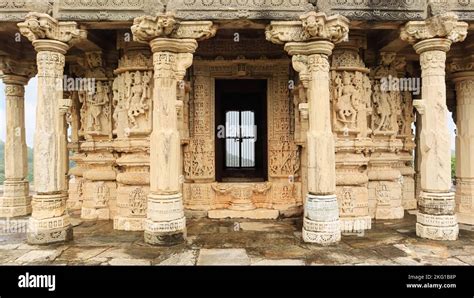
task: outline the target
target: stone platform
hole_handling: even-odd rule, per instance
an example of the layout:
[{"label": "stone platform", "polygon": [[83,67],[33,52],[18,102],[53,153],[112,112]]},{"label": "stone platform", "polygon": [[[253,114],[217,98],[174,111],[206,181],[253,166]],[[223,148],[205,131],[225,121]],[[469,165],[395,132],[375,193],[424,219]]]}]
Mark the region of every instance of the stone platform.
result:
[{"label": "stone platform", "polygon": [[474,231],[461,230],[458,241],[435,241],[418,238],[415,231],[415,216],[407,213],[403,220],[377,220],[372,223],[372,229],[363,233],[344,233],[339,244],[324,247],[317,245],[303,243],[301,233],[302,223],[301,219],[268,220],[229,220],[189,219],[188,224],[188,237],[186,243],[172,247],[153,247],[144,242],[142,232],[127,232],[113,230],[112,221],[84,221],[73,217],[74,240],[66,244],[58,244],[46,246],[26,245],[26,234],[17,229],[18,233],[0,234],[0,264],[5,265],[37,264],[60,265],[474,265]]}]

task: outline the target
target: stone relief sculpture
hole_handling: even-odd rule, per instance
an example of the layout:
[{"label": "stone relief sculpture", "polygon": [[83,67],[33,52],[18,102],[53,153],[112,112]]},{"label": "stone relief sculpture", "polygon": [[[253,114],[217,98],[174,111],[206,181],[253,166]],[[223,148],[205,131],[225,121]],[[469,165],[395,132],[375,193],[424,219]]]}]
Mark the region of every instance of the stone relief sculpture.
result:
[{"label": "stone relief sculpture", "polygon": [[341,230],[347,232],[359,232],[371,228],[371,221],[368,208],[368,180],[367,171],[368,157],[364,154],[372,149],[369,137],[371,130],[368,124],[368,118],[372,113],[371,97],[372,91],[367,69],[361,57],[360,50],[367,47],[366,35],[354,33],[349,37],[349,41],[338,44],[334,50],[331,65],[331,98],[332,124],[333,130],[337,136],[335,147],[336,151],[336,190],[340,216]]}]

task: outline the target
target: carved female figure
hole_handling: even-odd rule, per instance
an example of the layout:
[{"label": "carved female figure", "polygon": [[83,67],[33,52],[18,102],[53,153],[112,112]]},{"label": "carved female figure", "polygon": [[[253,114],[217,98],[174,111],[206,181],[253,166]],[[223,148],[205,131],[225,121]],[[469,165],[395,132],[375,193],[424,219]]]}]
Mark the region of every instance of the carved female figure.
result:
[{"label": "carved female figure", "polygon": [[378,125],[375,129],[375,131],[389,130],[390,122],[391,109],[389,101],[390,94],[386,92],[382,92],[380,89],[380,83],[375,83],[374,86],[374,91],[373,102],[376,109],[376,113],[378,116]]},{"label": "carved female figure", "polygon": [[337,87],[337,95],[336,111],[338,115],[338,120],[346,124],[350,122],[351,127],[355,121],[356,111],[353,104],[357,99],[357,91],[352,84],[352,77],[350,73],[344,72],[342,80],[342,87],[341,85]]},{"label": "carved female figure", "polygon": [[104,109],[105,114],[105,106],[109,101],[109,97],[107,87],[103,86],[102,82],[97,82],[97,93],[91,96],[87,96],[88,104],[90,104],[89,117],[89,123],[88,127],[91,129],[92,128],[96,131],[100,131],[101,127],[100,116]]},{"label": "carved female figure", "polygon": [[[148,99],[147,93],[147,89],[144,85],[148,82],[143,82],[141,72],[137,71],[134,76],[134,80],[133,84],[130,89],[129,97],[130,107],[128,110],[128,115],[130,123],[133,125],[133,128],[137,128],[138,126],[136,119],[139,115],[144,114],[147,109],[148,111],[148,104],[146,103]],[[144,78],[149,82],[150,78],[144,74]]]}]

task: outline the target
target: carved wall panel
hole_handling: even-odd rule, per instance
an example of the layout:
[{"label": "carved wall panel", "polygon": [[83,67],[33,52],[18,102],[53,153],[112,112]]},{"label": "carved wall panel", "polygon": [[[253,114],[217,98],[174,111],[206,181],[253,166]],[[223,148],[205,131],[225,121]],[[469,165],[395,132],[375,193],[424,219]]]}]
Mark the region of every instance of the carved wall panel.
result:
[{"label": "carved wall panel", "polygon": [[87,171],[86,166],[84,162],[84,158],[86,158],[86,155],[82,153],[76,153],[69,159],[75,162],[75,167],[71,168],[69,172],[70,177],[68,190],[69,196],[67,203],[67,209],[70,211],[81,210],[84,197],[84,184],[85,180],[83,177],[84,171]]},{"label": "carved wall panel", "polygon": [[[117,214],[114,218],[114,229],[121,230],[141,231],[144,230],[144,222],[146,218],[147,204],[147,199],[149,192],[150,177],[149,174],[149,155],[144,152],[129,152],[127,153],[122,153],[122,156],[116,160],[118,166],[121,172],[117,174]],[[137,151],[140,148],[133,148]]]},{"label": "carved wall panel", "polygon": [[112,79],[113,73],[105,62],[102,52],[98,51],[86,52],[83,57],[79,57],[76,65],[71,66],[71,72],[82,80],[78,84],[73,80],[67,81],[66,85],[73,83],[78,85],[67,89],[76,90],[80,108],[80,128],[78,135],[88,140],[99,140],[112,139],[113,111],[112,105],[113,101]]},{"label": "carved wall panel", "polygon": [[184,171],[186,180],[192,180],[197,182],[202,181],[214,181],[215,177],[215,149],[214,142],[215,138],[214,127],[214,82],[210,76],[202,75],[197,71],[193,86],[193,95],[190,100],[189,105],[190,115],[189,113],[190,135],[189,143],[184,150]]},{"label": "carved wall panel", "polygon": [[114,79],[112,88],[113,92],[113,117],[114,127],[113,132],[119,138],[127,138],[141,136],[150,134],[152,119],[151,113],[152,109],[152,101],[151,101],[153,86],[153,67],[151,59],[151,55],[147,50],[127,51],[119,61],[119,68],[113,72],[118,76]]},{"label": "carved wall panel", "polygon": [[369,179],[369,212],[372,218],[381,219],[396,219],[403,218],[404,214],[404,209],[402,205],[402,176],[399,168],[396,167],[398,157],[395,153],[389,152],[374,152],[370,157],[368,173]]},{"label": "carved wall panel", "polygon": [[99,139],[103,138],[110,139],[112,136],[112,99],[111,84],[107,81],[99,81],[95,83],[96,92],[92,93],[88,91],[79,91],[79,100],[81,104],[81,127],[83,135],[85,135],[86,139]]},{"label": "carved wall panel", "polygon": [[81,218],[88,219],[113,219],[116,214],[117,187],[116,178],[117,174],[115,168],[116,157],[111,153],[100,152],[98,149],[97,151],[88,153],[87,156],[83,160],[87,166],[87,170],[83,172],[84,183],[83,181],[84,198],[81,211]]}]

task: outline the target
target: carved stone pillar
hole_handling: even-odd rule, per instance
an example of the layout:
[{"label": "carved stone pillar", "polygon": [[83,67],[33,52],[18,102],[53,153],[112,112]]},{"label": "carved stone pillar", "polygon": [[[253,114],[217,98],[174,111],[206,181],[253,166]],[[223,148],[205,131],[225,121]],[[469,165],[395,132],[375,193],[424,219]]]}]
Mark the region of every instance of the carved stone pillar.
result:
[{"label": "carved stone pillar", "polygon": [[153,63],[149,46],[145,44],[134,42],[119,42],[119,48],[123,50],[123,55],[119,61],[118,68],[113,72],[117,75],[113,83],[114,127],[114,133],[117,137],[114,141],[115,150],[121,155],[116,162],[119,169],[117,176],[117,214],[114,218],[114,229],[123,230],[143,231],[146,218],[147,202],[150,181],[149,170],[148,138],[152,129],[152,101],[153,79]]},{"label": "carved stone pillar", "polygon": [[177,96],[178,83],[183,80],[186,73],[186,69],[192,65],[193,55],[198,45],[195,39],[204,39],[215,35],[216,29],[211,22],[206,21],[198,22],[181,22],[175,19],[172,14],[161,14],[156,16],[144,16],[135,19],[132,28],[132,32],[136,41],[149,43],[153,54],[154,75],[153,106],[153,128],[150,138],[150,192],[148,200],[147,218],[145,222],[145,241],[150,244],[163,245],[171,245],[183,242],[186,237],[186,228],[182,195],[182,167],[181,144],[178,121],[178,114],[179,104]]},{"label": "carved stone pillar", "polygon": [[35,74],[36,70],[33,64],[22,63],[12,59],[13,58],[0,57],[0,69],[4,74],[2,78],[5,85],[6,107],[6,125],[5,162],[5,171],[4,192],[3,197],[0,197],[0,218],[9,218],[23,216],[31,214],[31,197],[29,194],[29,182],[27,181],[28,169],[28,165],[27,150],[25,132],[24,97],[24,87],[28,82],[31,77]]},{"label": "carved stone pillar", "polygon": [[457,218],[459,223],[474,225],[474,128],[474,55],[463,58],[455,58],[450,64],[450,69],[452,73],[452,78],[455,83],[457,100],[456,121],[457,128],[456,143],[456,192],[455,197]]},{"label": "carved stone pillar", "polygon": [[74,40],[84,36],[85,32],[78,29],[75,22],[59,22],[46,14],[30,13],[26,16],[25,22],[18,24],[21,33],[31,41],[37,52],[38,82],[37,112],[36,119],[34,161],[34,183],[36,194],[33,198],[32,207],[32,216],[29,221],[28,236],[28,242],[34,244],[40,244],[66,241],[72,238],[72,229],[66,209],[66,201],[68,197],[64,162],[67,158],[65,155],[67,151],[63,133],[65,123],[64,114],[61,110],[64,105],[62,85],[65,60],[65,54]]},{"label": "carved stone pillar", "polygon": [[344,42],[337,45],[332,56],[331,73],[331,106],[333,130],[337,136],[336,143],[336,186],[342,232],[359,232],[371,228],[371,219],[369,215],[368,188],[368,153],[372,145],[371,139],[367,136],[371,133],[368,123],[368,116],[372,113],[371,100],[371,84],[368,76],[369,70],[365,66],[364,62],[359,53],[359,49],[367,48],[366,35],[351,34],[348,42]]},{"label": "carved stone pillar", "polygon": [[286,43],[285,49],[292,57],[293,68],[299,73],[300,78],[307,89],[308,96],[308,118],[309,124],[307,136],[308,168],[308,192],[305,205],[303,233],[303,240],[307,242],[326,244],[338,242],[341,237],[338,203],[336,196],[335,148],[331,122],[329,75],[330,66],[328,59],[331,54],[335,44],[347,39],[349,22],[346,18],[339,16],[326,17],[324,13],[309,12],[300,17],[301,21],[287,22],[272,22],[267,29],[266,36],[268,40],[277,43]]},{"label": "carved stone pillar", "polygon": [[420,61],[422,72],[422,94],[423,100],[415,100],[414,105],[421,114],[423,125],[420,137],[421,162],[420,166],[421,182],[421,191],[419,199],[416,230],[419,237],[437,240],[455,240],[458,236],[458,225],[455,213],[455,205],[454,194],[451,190],[451,152],[450,139],[447,121],[445,70],[446,54],[449,50],[452,43],[464,40],[467,34],[467,23],[457,21],[457,15],[450,13],[438,15],[424,21],[415,21],[407,23],[401,32],[401,38],[413,44],[416,51],[420,56]]}]

